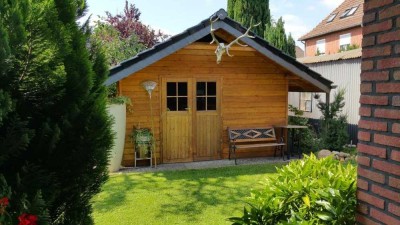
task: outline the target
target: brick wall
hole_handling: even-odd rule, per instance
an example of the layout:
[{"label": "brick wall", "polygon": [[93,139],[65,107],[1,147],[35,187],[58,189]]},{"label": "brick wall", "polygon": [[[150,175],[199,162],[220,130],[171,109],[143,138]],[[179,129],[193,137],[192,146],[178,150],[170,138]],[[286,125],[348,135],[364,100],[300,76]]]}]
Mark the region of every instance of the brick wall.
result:
[{"label": "brick wall", "polygon": [[364,8],[363,29],[363,49],[361,83],[360,112],[358,153],[358,190],[357,195],[359,202],[357,216],[358,224],[400,224],[400,0],[366,0]]}]

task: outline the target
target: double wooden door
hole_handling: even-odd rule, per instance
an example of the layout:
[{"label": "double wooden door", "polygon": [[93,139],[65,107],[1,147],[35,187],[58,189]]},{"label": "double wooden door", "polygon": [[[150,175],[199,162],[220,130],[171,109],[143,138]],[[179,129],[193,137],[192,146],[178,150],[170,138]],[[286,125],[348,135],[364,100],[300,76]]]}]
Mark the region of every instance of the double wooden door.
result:
[{"label": "double wooden door", "polygon": [[213,79],[197,78],[186,78],[182,79],[164,78],[162,84],[162,118],[163,124],[162,128],[163,138],[162,155],[164,163],[187,162],[216,159],[220,158],[221,146],[220,92],[220,81]]}]

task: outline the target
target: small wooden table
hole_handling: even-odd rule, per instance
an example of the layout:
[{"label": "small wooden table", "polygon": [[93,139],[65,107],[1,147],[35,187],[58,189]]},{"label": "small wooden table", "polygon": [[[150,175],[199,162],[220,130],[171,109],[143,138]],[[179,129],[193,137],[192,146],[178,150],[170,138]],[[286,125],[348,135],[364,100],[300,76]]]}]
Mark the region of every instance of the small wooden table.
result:
[{"label": "small wooden table", "polygon": [[[287,129],[291,134],[291,143],[290,147],[287,152],[288,152],[287,157],[288,161],[290,158],[291,152],[294,146],[294,130],[297,129],[304,129],[308,128],[307,126],[297,125],[284,125],[280,126],[274,126],[277,128],[281,128],[281,134],[283,137],[283,129]],[[299,160],[301,157],[302,153],[300,145],[301,140],[301,136],[299,136],[297,137],[299,141],[298,144],[298,148]],[[288,140],[286,137],[286,142],[288,142]]]}]

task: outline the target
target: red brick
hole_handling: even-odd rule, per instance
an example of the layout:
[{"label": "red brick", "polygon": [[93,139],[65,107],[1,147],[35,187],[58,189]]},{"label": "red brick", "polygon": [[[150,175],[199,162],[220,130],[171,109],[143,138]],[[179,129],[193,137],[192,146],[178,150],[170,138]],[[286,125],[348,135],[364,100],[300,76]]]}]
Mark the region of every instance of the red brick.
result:
[{"label": "red brick", "polygon": [[[363,35],[367,35],[371,33],[380,32],[388,30],[392,28],[392,20],[387,20],[379,23],[375,23],[364,27],[363,30]],[[372,49],[370,49],[366,52],[369,52],[369,54],[373,54],[374,53],[369,51]],[[363,49],[363,58],[366,53],[365,49],[364,51]],[[367,56],[364,58],[373,57],[371,56]],[[390,48],[389,49],[389,55],[390,53]],[[387,46],[389,47],[391,46]]]},{"label": "red brick", "polygon": [[366,11],[373,9],[387,5],[391,4],[394,1],[392,0],[371,0],[366,2],[365,1],[364,8],[364,12],[368,12]]},{"label": "red brick", "polygon": [[400,70],[398,70],[394,72],[393,77],[395,80],[400,80]]},{"label": "red brick", "polygon": [[396,30],[396,31],[389,32],[387,33],[383,33],[378,36],[378,44],[379,44],[395,41],[399,41],[400,39],[400,30]]},{"label": "red brick", "polygon": [[357,187],[365,190],[368,190],[368,182],[364,180],[359,178],[357,181]]},{"label": "red brick", "polygon": [[374,137],[374,142],[380,144],[389,146],[400,147],[400,137],[390,136],[378,134],[375,134]]},{"label": "red brick", "polygon": [[389,72],[387,71],[382,71],[378,72],[363,72],[361,75],[361,81],[385,81],[389,80]]},{"label": "red brick", "polygon": [[359,131],[358,134],[358,139],[364,141],[370,141],[371,139],[371,134],[368,132]]},{"label": "red brick", "polygon": [[357,156],[357,162],[359,165],[370,166],[370,161],[371,161],[369,157],[363,156],[359,156],[361,155]]},{"label": "red brick", "polygon": [[368,179],[376,182],[381,183],[383,184],[385,181],[385,176],[383,174],[376,172],[374,172],[368,169],[363,169],[365,168],[357,167],[358,175]]},{"label": "red brick", "polygon": [[375,45],[375,36],[367,36],[369,37],[364,36],[362,40],[362,46],[363,48],[366,47]]},{"label": "red brick", "polygon": [[368,93],[372,92],[372,84],[370,83],[362,83],[360,86],[360,92],[363,93]]},{"label": "red brick", "polygon": [[400,133],[400,123],[396,123],[392,124],[392,132],[395,133]]},{"label": "red brick", "polygon": [[396,164],[385,161],[374,159],[372,164],[374,168],[375,168],[382,171],[396,175],[400,176],[400,165],[396,165]]},{"label": "red brick", "polygon": [[[400,45],[396,45],[395,48],[394,52],[397,54],[399,54],[400,52]],[[400,19],[400,18],[399,17],[399,19]],[[399,22],[400,22],[400,21],[399,20]]]},{"label": "red brick", "polygon": [[358,203],[357,206],[357,212],[359,212],[365,215],[368,215],[369,211],[369,209],[368,205],[360,203]]},{"label": "red brick", "polygon": [[392,99],[392,105],[395,106],[400,106],[400,96],[393,96]]},{"label": "red brick", "polygon": [[388,211],[397,216],[400,216],[400,206],[397,206],[392,203],[389,203],[388,207]]},{"label": "red brick", "polygon": [[389,186],[393,187],[400,190],[400,179],[395,178],[393,177],[389,177]]},{"label": "red brick", "polygon": [[376,96],[366,95],[362,95],[360,98],[360,103],[362,104],[379,105],[388,105],[388,97],[386,96]]},{"label": "red brick", "polygon": [[370,107],[360,107],[359,110],[359,115],[362,116],[367,117],[371,116],[372,111]]},{"label": "red brick", "polygon": [[400,151],[392,150],[391,153],[390,157],[392,160],[400,162]]},{"label": "red brick", "polygon": [[363,19],[363,24],[364,24],[375,21],[376,17],[376,13],[374,12],[370,12],[372,13],[364,14]]},{"label": "red brick", "polygon": [[379,109],[375,109],[374,114],[375,117],[391,119],[400,119],[400,110],[384,109],[377,108]]},{"label": "red brick", "polygon": [[380,20],[396,16],[400,15],[400,5],[397,4],[391,7],[387,8],[384,9],[379,12],[379,18]]},{"label": "red brick", "polygon": [[379,93],[400,93],[400,83],[380,83],[376,84],[376,92]]},{"label": "red brick", "polygon": [[366,225],[382,225],[379,223],[375,222],[367,217],[364,216],[360,214],[356,214],[356,220],[359,224]]},{"label": "red brick", "polygon": [[357,147],[358,151],[359,152],[367,154],[374,156],[380,157],[381,158],[386,159],[386,149],[384,148],[367,145],[362,143],[358,143]]},{"label": "red brick", "polygon": [[384,207],[384,200],[378,197],[376,197],[374,196],[359,190],[358,192],[357,190],[357,196],[359,200],[363,201],[372,205],[378,208],[383,209]]},{"label": "red brick", "polygon": [[367,129],[372,130],[383,131],[387,131],[387,122],[381,122],[371,121],[363,120],[359,120],[359,125],[358,123],[359,128]]},{"label": "red brick", "polygon": [[[380,69],[384,69],[391,68],[400,67],[400,60],[397,58],[390,58],[386,59],[378,60],[377,64],[377,68]],[[399,39],[400,41],[400,37],[399,35]],[[400,36],[400,33],[399,34]]]},{"label": "red brick", "polygon": [[362,71],[370,70],[374,68],[374,61],[370,60],[371,61],[367,61],[363,60],[361,64],[361,67]]},{"label": "red brick", "polygon": [[376,209],[372,208],[371,207],[370,214],[371,216],[376,219],[386,224],[391,225],[400,224],[400,220],[397,219],[382,212]]},{"label": "red brick", "polygon": [[377,185],[373,184],[371,188],[372,192],[378,195],[383,197],[394,201],[398,203],[400,202],[400,194],[398,193],[385,188],[383,188]]}]

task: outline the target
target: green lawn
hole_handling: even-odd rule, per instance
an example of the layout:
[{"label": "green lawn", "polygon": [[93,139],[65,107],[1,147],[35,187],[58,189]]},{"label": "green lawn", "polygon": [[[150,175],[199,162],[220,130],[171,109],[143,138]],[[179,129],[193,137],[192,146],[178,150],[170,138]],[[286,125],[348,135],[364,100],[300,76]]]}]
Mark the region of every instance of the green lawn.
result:
[{"label": "green lawn", "polygon": [[269,164],[267,165],[247,165],[212,169],[177,171],[170,171],[150,173],[139,173],[123,174],[111,176],[109,180],[103,187],[103,191],[93,199],[94,205],[94,219],[96,225],[130,225],[137,224],[142,225],[187,224],[197,224],[212,225],[229,224],[227,218],[241,215],[246,199],[252,189],[256,189],[261,187],[260,181],[264,180],[267,176],[273,176],[276,170],[275,166],[279,167],[284,164]]}]

